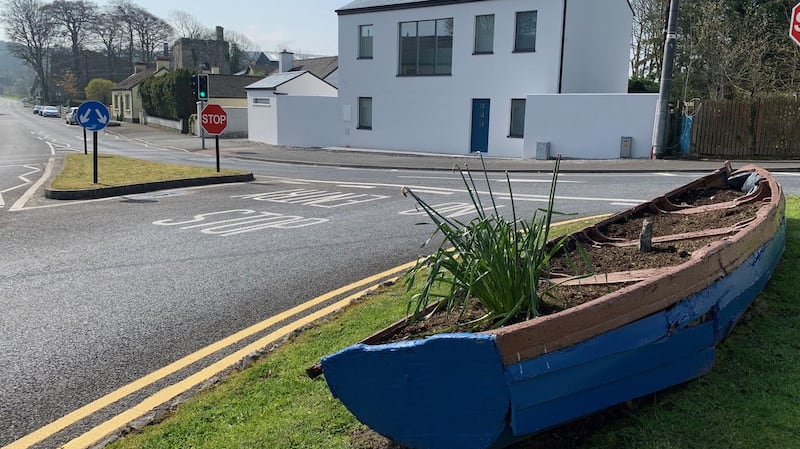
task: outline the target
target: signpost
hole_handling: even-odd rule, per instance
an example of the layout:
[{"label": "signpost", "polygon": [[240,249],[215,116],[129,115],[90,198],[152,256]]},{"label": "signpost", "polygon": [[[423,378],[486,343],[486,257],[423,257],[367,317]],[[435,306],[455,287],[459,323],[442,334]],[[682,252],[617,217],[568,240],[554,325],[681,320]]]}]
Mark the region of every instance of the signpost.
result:
[{"label": "signpost", "polygon": [[800,45],[800,3],[799,3],[793,7],[791,16],[790,25],[789,36],[796,44]]},{"label": "signpost", "polygon": [[110,121],[110,113],[108,109],[103,103],[96,101],[87,101],[80,105],[76,113],[78,124],[86,130],[93,131],[93,183],[98,184],[98,153],[97,132],[105,128]]},{"label": "signpost", "polygon": [[200,119],[202,128],[208,133],[215,136],[216,158],[216,169],[218,173],[220,170],[219,136],[227,126],[227,114],[223,108],[216,104],[208,104],[202,109]]}]

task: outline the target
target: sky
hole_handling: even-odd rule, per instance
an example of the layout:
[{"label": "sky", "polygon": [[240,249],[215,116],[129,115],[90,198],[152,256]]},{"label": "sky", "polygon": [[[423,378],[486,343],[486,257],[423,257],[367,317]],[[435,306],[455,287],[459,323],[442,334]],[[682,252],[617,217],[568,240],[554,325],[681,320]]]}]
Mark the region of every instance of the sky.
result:
[{"label": "sky", "polygon": [[[222,26],[225,31],[234,31],[245,35],[255,46],[252,50],[271,51],[289,50],[298,53],[321,55],[336,55],[338,38],[336,9],[348,4],[351,0],[129,0],[134,4],[147,10],[156,16],[170,23],[170,12],[177,10],[187,12],[196,18],[199,22],[213,30],[217,26]],[[107,0],[93,0],[101,7],[111,3]]]},{"label": "sky", "polygon": [[[279,51],[284,49],[298,53],[304,53],[324,55],[336,55],[338,35],[337,28],[337,16],[335,10],[350,2],[350,0],[129,0],[134,4],[169,22],[171,11],[178,10],[187,12],[197,18],[199,22],[212,29],[220,25],[227,31],[235,31],[244,35],[256,46],[253,50],[270,51]],[[107,0],[97,1],[98,5],[108,4]]]}]

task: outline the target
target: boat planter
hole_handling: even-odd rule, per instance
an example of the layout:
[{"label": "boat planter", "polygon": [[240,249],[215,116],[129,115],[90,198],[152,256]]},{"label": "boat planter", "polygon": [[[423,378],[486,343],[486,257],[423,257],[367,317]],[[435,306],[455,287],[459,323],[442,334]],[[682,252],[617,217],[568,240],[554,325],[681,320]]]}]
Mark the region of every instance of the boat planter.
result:
[{"label": "boat planter", "polygon": [[[321,360],[322,369],[331,392],[362,422],[377,432],[407,447],[423,449],[480,449],[504,447],[521,438],[605,408],[693,379],[709,371],[714,364],[715,348],[766,285],[783,252],[785,237],[785,200],[780,186],[766,170],[750,165],[734,172],[727,163],[724,168],[666,194],[573,234],[577,240],[600,248],[637,244],[631,241],[608,236],[613,225],[645,216],[667,214],[684,216],[749,207],[750,217],[731,226],[653,237],[656,244],[703,239],[706,243],[677,265],[575,278],[569,283],[621,285],[618,289],[591,301],[548,315],[485,332],[442,334],[417,340],[377,344],[402,323]],[[696,190],[732,190],[743,192],[733,200],[697,206],[682,204],[681,198]]]}]

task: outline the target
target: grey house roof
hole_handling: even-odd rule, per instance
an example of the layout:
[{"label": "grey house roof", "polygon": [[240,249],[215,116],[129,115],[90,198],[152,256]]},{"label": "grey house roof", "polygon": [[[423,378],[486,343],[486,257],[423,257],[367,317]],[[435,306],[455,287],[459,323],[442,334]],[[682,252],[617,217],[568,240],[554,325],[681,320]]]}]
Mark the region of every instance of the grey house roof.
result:
[{"label": "grey house roof", "polygon": [[130,90],[145,80],[149,78],[154,75],[158,71],[154,68],[149,68],[133,74],[118,83],[115,87],[110,90],[115,91],[121,91]]},{"label": "grey house roof", "polygon": [[324,57],[296,60],[292,71],[306,71],[310,72],[319,78],[324,79],[338,68],[338,56],[333,56],[329,57]]},{"label": "grey house roof", "polygon": [[250,84],[263,78],[256,76],[244,76],[230,75],[210,74],[208,84],[209,94],[211,98],[247,98],[245,88]]},{"label": "grey house roof", "polygon": [[336,10],[337,14],[341,15],[350,14],[356,14],[366,12],[389,10],[406,9],[427,6],[432,6],[452,4],[480,1],[488,1],[486,0],[355,0]]},{"label": "grey house roof", "polygon": [[[336,13],[340,15],[355,14],[369,12],[395,10],[423,7],[444,5],[482,1],[489,1],[487,0],[355,0],[336,10]],[[630,0],[626,0],[629,6],[633,12]]]},{"label": "grey house roof", "polygon": [[245,87],[247,89],[273,90],[282,85],[306,73],[306,71],[292,71],[288,72],[278,73],[271,75]]}]

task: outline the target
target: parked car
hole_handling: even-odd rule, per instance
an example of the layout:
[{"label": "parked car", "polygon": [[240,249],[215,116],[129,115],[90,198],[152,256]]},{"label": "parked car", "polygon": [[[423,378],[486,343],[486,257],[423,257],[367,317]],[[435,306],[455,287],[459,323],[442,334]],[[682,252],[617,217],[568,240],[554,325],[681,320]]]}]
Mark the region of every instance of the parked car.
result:
[{"label": "parked car", "polygon": [[65,122],[70,125],[77,124],[78,124],[77,117],[77,113],[78,107],[70,107],[66,114],[65,115]]},{"label": "parked car", "polygon": [[42,107],[41,105],[34,105],[33,108],[33,114],[40,114]]},{"label": "parked car", "polygon": [[60,117],[60,115],[59,108],[55,106],[44,106],[41,111],[41,115],[45,117]]}]

